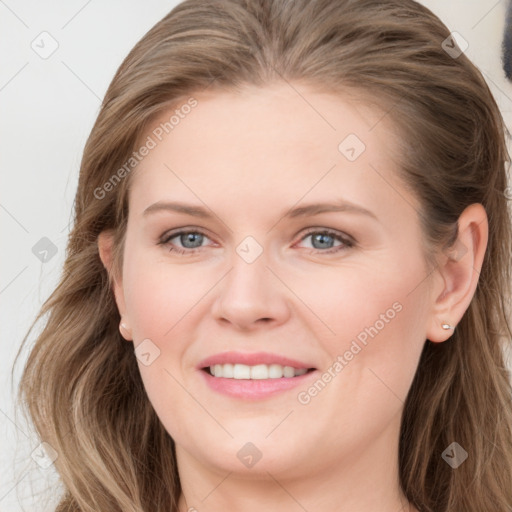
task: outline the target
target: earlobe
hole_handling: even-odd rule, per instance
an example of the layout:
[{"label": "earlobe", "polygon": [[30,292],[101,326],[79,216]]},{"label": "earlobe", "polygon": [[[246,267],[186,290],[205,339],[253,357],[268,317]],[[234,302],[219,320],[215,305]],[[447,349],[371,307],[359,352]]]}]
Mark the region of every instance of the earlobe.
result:
[{"label": "earlobe", "polygon": [[[126,312],[124,297],[124,293],[121,276],[113,276],[111,281],[118,310],[121,317],[119,328],[121,335],[128,341],[132,341],[131,330]],[[111,274],[113,261],[113,248],[114,234],[110,229],[109,231],[104,231],[99,234],[97,242],[99,255],[102,262],[109,275]]]},{"label": "earlobe", "polygon": [[456,326],[460,321],[470,304],[476,290],[488,240],[488,222],[485,210],[481,204],[476,203],[467,207],[459,217],[458,226],[458,238],[452,246],[441,254],[439,260],[440,262],[436,274],[442,278],[437,280],[437,285],[432,288],[432,306],[429,325],[426,338],[433,342],[443,342],[451,337]]}]

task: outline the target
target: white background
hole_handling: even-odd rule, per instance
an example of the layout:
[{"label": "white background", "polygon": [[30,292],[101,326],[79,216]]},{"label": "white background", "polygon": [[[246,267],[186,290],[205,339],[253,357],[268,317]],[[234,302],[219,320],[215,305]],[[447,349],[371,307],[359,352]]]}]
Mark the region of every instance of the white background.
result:
[{"label": "white background", "polygon": [[[82,151],[99,109],[100,103],[115,72],[130,49],[149,29],[176,5],[176,1],[148,0],[144,2],[84,0],[38,2],[34,0],[0,0],[0,109],[0,164],[2,183],[0,190],[0,217],[3,245],[0,273],[0,319],[2,335],[0,339],[0,512],[37,511],[49,510],[59,497],[51,493],[49,502],[45,501],[44,488],[56,479],[52,468],[42,469],[31,459],[31,453],[39,444],[37,437],[15,409],[14,396],[26,353],[16,368],[14,384],[11,384],[11,371],[15,355],[30,324],[44,300],[56,286],[62,266]],[[500,63],[500,49],[504,27],[505,0],[424,0],[424,4],[431,8],[452,30],[460,33],[469,44],[466,53],[483,72],[500,106],[508,126],[512,128],[512,83],[506,81]],[[48,59],[42,59],[30,46],[43,31],[48,31],[60,46]],[[55,256],[44,264],[33,254],[32,248],[42,237],[48,237],[58,249]]]}]

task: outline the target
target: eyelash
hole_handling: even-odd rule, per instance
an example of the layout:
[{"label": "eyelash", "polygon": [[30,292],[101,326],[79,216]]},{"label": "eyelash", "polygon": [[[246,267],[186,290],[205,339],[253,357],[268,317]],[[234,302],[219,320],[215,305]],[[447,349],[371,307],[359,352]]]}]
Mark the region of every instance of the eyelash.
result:
[{"label": "eyelash", "polygon": [[[337,232],[329,229],[312,229],[304,234],[300,241],[301,241],[313,234],[317,234],[328,235],[342,242],[342,245],[325,250],[315,249],[309,249],[314,253],[333,254],[356,246],[355,240],[351,237],[341,235]],[[193,230],[183,230],[168,234],[169,235],[163,235],[158,244],[159,245],[165,246],[169,244],[170,240],[184,234],[200,234],[209,239],[208,235],[199,229],[195,229]],[[180,255],[191,254],[195,253],[204,247],[200,247],[192,249],[184,249],[171,245],[168,252],[175,252]]]}]

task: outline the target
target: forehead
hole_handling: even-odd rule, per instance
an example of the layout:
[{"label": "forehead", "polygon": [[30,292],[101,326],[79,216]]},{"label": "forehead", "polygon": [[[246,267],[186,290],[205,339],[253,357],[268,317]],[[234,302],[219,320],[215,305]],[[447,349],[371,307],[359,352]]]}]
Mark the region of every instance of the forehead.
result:
[{"label": "forehead", "polygon": [[234,201],[239,197],[243,207],[245,196],[282,197],[284,201],[298,201],[301,195],[308,193],[308,199],[336,188],[345,190],[356,200],[375,202],[379,194],[385,191],[383,179],[399,187],[396,174],[397,164],[396,140],[398,136],[386,113],[374,104],[370,105],[355,94],[337,94],[321,91],[303,84],[279,83],[264,87],[248,86],[236,91],[218,91],[200,92],[184,98],[162,113],[149,124],[141,141],[152,139],[154,146],[138,165],[133,176],[130,206],[139,210],[169,191],[197,201],[200,193],[212,199],[216,192]]}]

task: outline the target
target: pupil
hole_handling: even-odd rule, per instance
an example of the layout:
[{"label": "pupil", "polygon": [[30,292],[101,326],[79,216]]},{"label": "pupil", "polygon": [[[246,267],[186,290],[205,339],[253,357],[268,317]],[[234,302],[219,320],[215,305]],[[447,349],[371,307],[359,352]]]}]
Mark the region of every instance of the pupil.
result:
[{"label": "pupil", "polygon": [[[198,233],[189,233],[184,236],[186,243],[183,243],[183,236],[182,234],[182,239],[181,241],[184,246],[188,248],[193,248],[201,246],[202,239],[201,241],[202,234]],[[192,247],[188,247],[186,244],[189,242],[193,242],[195,237],[199,238],[199,244]]]},{"label": "pupil", "polygon": [[[326,234],[318,234],[315,236],[313,236],[313,240],[317,239],[319,240],[321,244],[325,244],[325,238],[331,239],[332,241],[332,237],[330,235]],[[325,248],[325,246],[324,246],[320,248]]]}]

